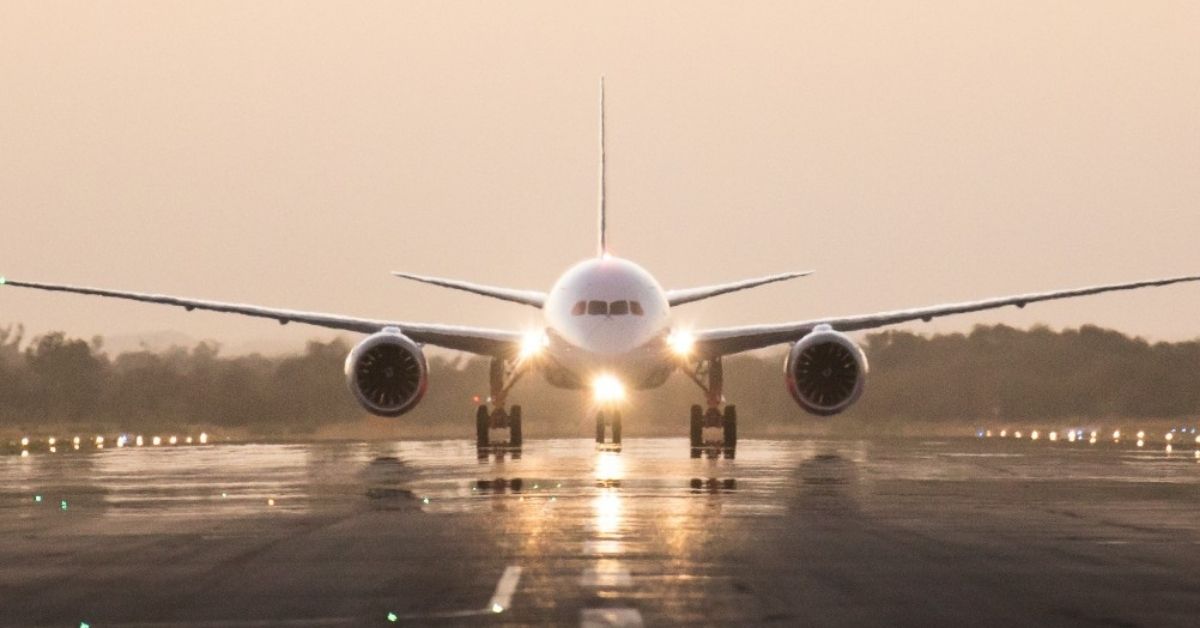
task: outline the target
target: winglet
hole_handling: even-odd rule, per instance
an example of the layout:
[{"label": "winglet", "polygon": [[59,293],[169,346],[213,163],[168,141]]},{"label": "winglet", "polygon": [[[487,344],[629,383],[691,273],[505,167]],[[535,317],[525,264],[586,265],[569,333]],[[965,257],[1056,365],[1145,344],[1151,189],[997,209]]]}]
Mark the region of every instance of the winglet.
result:
[{"label": "winglet", "polygon": [[601,75],[599,86],[599,182],[598,199],[599,229],[598,256],[604,256],[607,252],[606,229],[606,164],[605,141],[605,112],[604,77]]}]

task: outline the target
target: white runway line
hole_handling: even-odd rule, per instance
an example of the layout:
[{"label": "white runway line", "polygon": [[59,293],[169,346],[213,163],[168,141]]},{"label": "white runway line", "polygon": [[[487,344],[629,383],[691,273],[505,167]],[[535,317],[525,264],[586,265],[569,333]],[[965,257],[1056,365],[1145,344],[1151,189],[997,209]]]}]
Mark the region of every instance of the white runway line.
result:
[{"label": "white runway line", "polygon": [[625,588],[633,586],[632,579],[629,571],[625,569],[620,561],[612,559],[599,559],[595,566],[585,570],[581,576],[580,585],[586,587],[609,588]]},{"label": "white runway line", "polygon": [[489,603],[488,608],[495,613],[499,613],[509,608],[520,578],[522,571],[521,566],[509,565],[505,570],[497,584],[495,591]]},{"label": "white runway line", "polygon": [[605,628],[609,627],[640,628],[644,626],[643,620],[638,610],[630,608],[609,608],[605,609],[585,609],[581,612],[580,623],[581,628]]}]

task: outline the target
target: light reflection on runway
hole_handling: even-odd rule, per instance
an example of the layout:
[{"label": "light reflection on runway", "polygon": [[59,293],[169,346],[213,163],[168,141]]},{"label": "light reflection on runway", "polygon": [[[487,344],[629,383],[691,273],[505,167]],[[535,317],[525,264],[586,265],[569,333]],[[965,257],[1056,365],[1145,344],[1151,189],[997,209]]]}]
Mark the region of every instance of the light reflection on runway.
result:
[{"label": "light reflection on runway", "polygon": [[[1144,620],[1169,607],[1200,611],[1196,593],[1161,606],[1162,573],[1183,587],[1197,578],[1176,572],[1187,565],[1157,544],[1200,542],[1195,513],[1200,469],[1192,452],[1138,449],[1133,443],[1095,447],[1047,437],[1036,441],[993,438],[875,442],[852,440],[742,441],[734,459],[717,451],[692,459],[685,439],[628,439],[618,452],[576,439],[529,441],[519,457],[503,449],[480,456],[467,441],[228,445],[186,448],[110,448],[85,455],[0,456],[0,565],[0,599],[23,601],[0,612],[0,623],[116,625],[143,622],[189,625],[207,621],[233,626],[267,620],[353,625],[416,622],[480,623],[497,614],[509,622],[571,624],[606,615],[653,624],[843,623],[946,625],[979,620],[982,607],[1003,626],[1043,617],[1048,600],[1112,621]],[[1117,581],[1141,596],[1136,603],[1101,595]],[[1022,577],[997,581],[998,571]]]}]

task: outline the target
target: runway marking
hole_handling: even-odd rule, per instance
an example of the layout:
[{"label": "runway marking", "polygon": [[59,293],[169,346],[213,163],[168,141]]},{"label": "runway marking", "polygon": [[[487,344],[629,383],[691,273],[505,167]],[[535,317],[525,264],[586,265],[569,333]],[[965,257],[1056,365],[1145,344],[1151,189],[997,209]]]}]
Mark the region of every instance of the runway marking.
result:
[{"label": "runway marking", "polygon": [[488,608],[495,613],[499,613],[510,607],[511,601],[517,587],[522,571],[521,566],[509,565],[505,570],[497,584],[495,591],[489,603]]},{"label": "runway marking", "polygon": [[623,567],[619,560],[609,559],[599,559],[596,566],[586,569],[583,573],[580,580],[581,586],[603,588],[626,588],[632,586],[632,579],[629,571]]},{"label": "runway marking", "polygon": [[638,609],[628,608],[607,608],[605,609],[585,609],[581,611],[580,624],[581,628],[604,628],[608,627],[639,628],[645,625]]}]

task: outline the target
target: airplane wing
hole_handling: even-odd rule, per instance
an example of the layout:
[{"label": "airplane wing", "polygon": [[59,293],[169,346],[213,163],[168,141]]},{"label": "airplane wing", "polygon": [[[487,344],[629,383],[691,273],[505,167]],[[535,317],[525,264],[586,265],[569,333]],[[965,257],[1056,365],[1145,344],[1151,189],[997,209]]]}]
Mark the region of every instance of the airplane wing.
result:
[{"label": "airplane wing", "polygon": [[686,289],[670,290],[666,291],[666,297],[671,307],[705,299],[716,296],[780,281],[811,275],[814,271],[784,273],[722,284]]},{"label": "airplane wing", "polygon": [[544,305],[547,295],[541,292],[528,290],[522,290],[482,285],[463,281],[418,275],[399,271],[392,271],[394,276],[415,281],[463,291],[540,308]]},{"label": "airplane wing", "polygon": [[106,297],[184,307],[187,311],[198,310],[231,313],[275,320],[281,324],[295,322],[327,328],[363,333],[375,333],[387,327],[395,327],[416,342],[488,356],[507,355],[517,351],[520,345],[521,335],[516,332],[466,327],[388,321],[359,318],[338,315],[178,297],[172,296],[67,285],[22,281],[0,278],[0,285]]},{"label": "airplane wing", "polygon": [[1116,284],[1111,284],[1073,289],[1020,295],[855,316],[835,317],[781,324],[712,329],[694,332],[696,353],[708,357],[717,357],[799,340],[819,325],[826,324],[838,331],[846,332],[870,329],[916,320],[929,321],[936,317],[980,311],[1008,306],[1023,307],[1029,303],[1085,296],[1107,292],[1168,285],[1176,283],[1200,281],[1200,276],[1184,276],[1171,278]]}]

